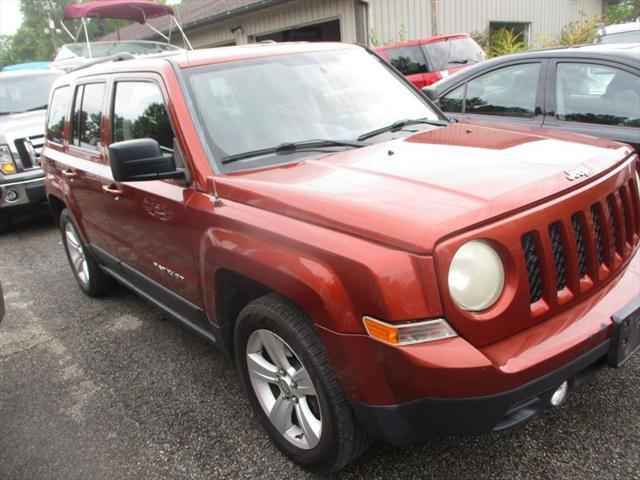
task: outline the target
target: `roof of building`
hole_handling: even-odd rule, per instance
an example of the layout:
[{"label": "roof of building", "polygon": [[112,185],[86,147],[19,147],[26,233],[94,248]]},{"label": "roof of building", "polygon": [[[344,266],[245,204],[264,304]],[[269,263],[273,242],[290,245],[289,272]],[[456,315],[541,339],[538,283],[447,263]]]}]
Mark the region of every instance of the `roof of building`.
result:
[{"label": "roof of building", "polygon": [[[180,23],[184,30],[192,29],[202,25],[244,14],[282,2],[284,0],[216,0],[215,2],[205,1],[194,1],[186,2],[174,8],[176,18]],[[116,32],[111,32],[98,40],[137,40],[154,38],[157,34],[146,25],[133,24],[125,27]],[[164,33],[168,32],[170,24],[170,17],[160,17],[158,18],[148,19],[148,24]]]}]

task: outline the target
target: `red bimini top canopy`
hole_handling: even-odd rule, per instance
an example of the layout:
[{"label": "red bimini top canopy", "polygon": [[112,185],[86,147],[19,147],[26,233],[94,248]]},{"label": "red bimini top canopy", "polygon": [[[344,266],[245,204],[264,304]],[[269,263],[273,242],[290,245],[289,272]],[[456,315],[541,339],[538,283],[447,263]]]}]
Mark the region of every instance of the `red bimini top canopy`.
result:
[{"label": "red bimini top canopy", "polygon": [[94,18],[124,19],[135,21],[139,23],[146,23],[146,19],[161,16],[174,14],[172,7],[150,1],[138,0],[103,0],[70,5],[64,9],[63,15],[63,19]]}]

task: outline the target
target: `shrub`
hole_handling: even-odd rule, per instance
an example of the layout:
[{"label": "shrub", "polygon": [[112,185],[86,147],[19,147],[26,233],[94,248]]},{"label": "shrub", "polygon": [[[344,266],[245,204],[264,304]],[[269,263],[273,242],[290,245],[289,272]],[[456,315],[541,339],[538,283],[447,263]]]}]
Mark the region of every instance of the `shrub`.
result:
[{"label": "shrub", "polygon": [[489,42],[489,48],[487,54],[489,58],[518,52],[527,49],[527,43],[521,39],[522,33],[516,34],[510,29],[501,28],[491,34]]}]

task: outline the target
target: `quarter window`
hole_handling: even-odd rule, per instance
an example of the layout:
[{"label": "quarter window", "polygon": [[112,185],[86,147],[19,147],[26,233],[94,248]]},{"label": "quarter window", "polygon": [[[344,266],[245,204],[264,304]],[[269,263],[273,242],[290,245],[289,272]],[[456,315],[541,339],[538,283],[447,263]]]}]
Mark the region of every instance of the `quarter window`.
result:
[{"label": "quarter window", "polygon": [[63,138],[64,132],[64,124],[69,102],[71,88],[68,86],[58,88],[53,92],[51,102],[49,108],[49,113],[47,123],[47,139],[52,142],[62,144],[64,140]]},{"label": "quarter window", "polygon": [[556,119],[564,121],[625,126],[640,127],[640,77],[619,69],[607,66],[592,64],[566,63],[559,63],[557,67],[556,84]]},{"label": "quarter window", "polygon": [[440,106],[442,110],[446,112],[457,113],[462,113],[463,109],[464,93],[465,83],[463,85],[455,89],[449,93],[443,96],[440,100]]},{"label": "quarter window", "polygon": [[151,82],[143,82],[124,81],[116,83],[113,111],[113,130],[112,141],[117,142],[131,139],[144,138],[151,138],[156,140],[165,151],[172,151],[174,135],[161,91],[157,85]]},{"label": "quarter window", "polygon": [[540,67],[540,63],[528,63],[498,69],[476,78],[468,82],[465,109],[465,113],[507,116],[529,118],[534,117],[536,96]]},{"label": "quarter window", "polygon": [[101,139],[101,122],[105,87],[104,83],[89,84],[81,85],[77,88],[74,103],[72,122],[72,143],[77,146],[90,149],[97,149]]},{"label": "quarter window", "polygon": [[411,46],[385,49],[385,51],[390,60],[390,63],[404,75],[423,73],[428,71],[426,60],[420,46]]}]

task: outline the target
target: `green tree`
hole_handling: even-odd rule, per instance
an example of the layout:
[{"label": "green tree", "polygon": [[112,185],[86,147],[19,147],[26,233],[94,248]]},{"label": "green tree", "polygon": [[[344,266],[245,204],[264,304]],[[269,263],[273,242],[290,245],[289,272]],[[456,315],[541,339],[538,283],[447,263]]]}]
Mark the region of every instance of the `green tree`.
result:
[{"label": "green tree", "polygon": [[610,1],[605,10],[603,17],[603,22],[607,25],[630,22],[640,17],[640,0],[620,0],[616,1]]}]

